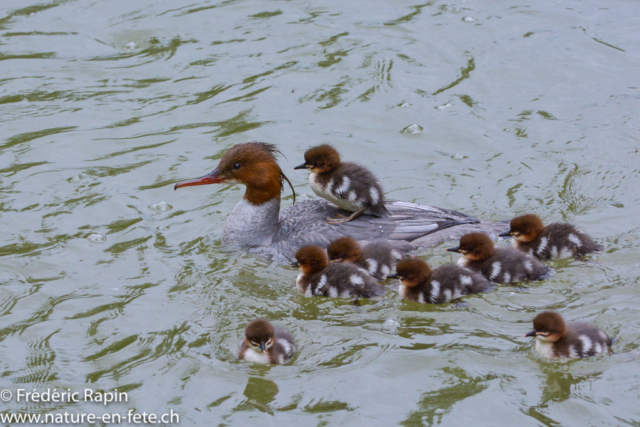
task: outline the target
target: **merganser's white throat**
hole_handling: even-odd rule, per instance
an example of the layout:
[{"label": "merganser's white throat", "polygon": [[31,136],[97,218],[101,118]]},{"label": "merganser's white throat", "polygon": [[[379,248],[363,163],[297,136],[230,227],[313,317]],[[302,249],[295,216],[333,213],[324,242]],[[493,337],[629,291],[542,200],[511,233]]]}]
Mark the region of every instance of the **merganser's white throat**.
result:
[{"label": "merganser's white throat", "polygon": [[233,209],[230,214],[225,225],[223,233],[223,243],[227,245],[235,245],[247,247],[256,246],[265,246],[271,244],[274,236],[279,227],[280,199],[274,198],[262,204],[254,204],[243,198]]}]

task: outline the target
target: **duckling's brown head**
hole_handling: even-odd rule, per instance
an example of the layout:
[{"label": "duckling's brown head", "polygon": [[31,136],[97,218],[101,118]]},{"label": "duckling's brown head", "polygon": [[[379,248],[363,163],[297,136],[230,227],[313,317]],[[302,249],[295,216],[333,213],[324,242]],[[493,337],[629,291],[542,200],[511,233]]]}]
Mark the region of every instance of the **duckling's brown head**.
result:
[{"label": "duckling's brown head", "polygon": [[489,258],[493,256],[495,249],[493,240],[485,233],[469,233],[461,237],[459,246],[457,247],[447,249],[447,251],[458,252],[464,257],[471,261],[481,261]]},{"label": "duckling's brown head", "polygon": [[523,242],[530,242],[536,238],[544,229],[543,221],[536,215],[532,214],[527,214],[512,219],[510,223],[510,229],[508,233],[505,233],[517,240]]},{"label": "duckling's brown head", "polygon": [[567,329],[566,323],[560,314],[550,311],[544,311],[536,316],[533,321],[534,330],[526,334],[525,336],[535,337],[541,341],[552,342],[556,342],[566,335]]},{"label": "duckling's brown head", "polygon": [[293,169],[307,169],[314,173],[326,173],[334,170],[341,164],[340,156],[337,150],[329,144],[323,144],[307,150],[304,155],[305,163],[297,166]]},{"label": "duckling's brown head", "polygon": [[408,287],[415,287],[429,280],[431,276],[432,271],[428,263],[419,258],[409,258],[399,261],[396,267],[396,274],[390,277],[396,277],[401,280],[404,285]]},{"label": "duckling's brown head", "polygon": [[328,245],[327,252],[330,262],[342,262],[346,261],[356,263],[360,258],[362,254],[362,249],[356,240],[348,236],[346,236],[335,240]]},{"label": "duckling's brown head", "polygon": [[272,324],[266,320],[262,319],[256,319],[248,324],[245,330],[245,340],[248,345],[258,351],[266,353],[273,344],[274,340],[274,328]]},{"label": "duckling's brown head", "polygon": [[327,267],[329,263],[324,249],[319,246],[305,246],[298,250],[296,254],[296,259],[300,269],[305,274],[312,274],[320,271]]}]

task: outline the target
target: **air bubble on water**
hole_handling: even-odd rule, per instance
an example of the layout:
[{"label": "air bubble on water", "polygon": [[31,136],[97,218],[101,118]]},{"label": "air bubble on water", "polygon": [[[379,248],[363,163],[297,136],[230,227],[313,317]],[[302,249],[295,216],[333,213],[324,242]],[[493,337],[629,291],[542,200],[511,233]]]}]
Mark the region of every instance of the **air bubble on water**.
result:
[{"label": "air bubble on water", "polygon": [[170,205],[163,201],[159,202],[148,207],[151,209],[161,211],[165,211],[172,208]]},{"label": "air bubble on water", "polygon": [[384,325],[385,327],[394,329],[399,327],[400,325],[400,323],[393,319],[387,319],[384,323]]},{"label": "air bubble on water", "polygon": [[472,195],[471,198],[472,199],[477,199],[481,197],[481,195],[479,194],[474,194],[476,195]]},{"label": "air bubble on water", "polygon": [[423,127],[419,125],[415,124],[413,124],[404,128],[401,132],[401,133],[405,134],[417,134],[422,133],[423,129]]},{"label": "air bubble on water", "polygon": [[72,182],[77,182],[81,180],[82,176],[83,175],[79,174],[72,177],[67,181]]},{"label": "air bubble on water", "polygon": [[461,19],[465,22],[473,22],[477,21],[477,19],[469,16],[468,16]]},{"label": "air bubble on water", "polygon": [[106,241],[106,236],[101,234],[95,233],[90,235],[89,234],[88,239],[91,241],[95,243],[101,243]]},{"label": "air bubble on water", "polygon": [[456,154],[451,157],[455,160],[462,160],[468,157],[461,154]]},{"label": "air bubble on water", "polygon": [[440,415],[438,414],[442,414],[446,411],[443,409],[439,408],[435,410],[434,413]]},{"label": "air bubble on water", "polygon": [[448,103],[435,107],[435,108],[439,110],[445,110],[449,109],[453,107],[453,104],[449,102],[446,102]]},{"label": "air bubble on water", "polygon": [[407,102],[402,102],[402,103],[398,105],[401,108],[407,108],[412,106],[412,104]]},{"label": "air bubble on water", "polygon": [[125,48],[129,50],[132,50],[136,48],[136,43],[132,41],[125,45]]}]

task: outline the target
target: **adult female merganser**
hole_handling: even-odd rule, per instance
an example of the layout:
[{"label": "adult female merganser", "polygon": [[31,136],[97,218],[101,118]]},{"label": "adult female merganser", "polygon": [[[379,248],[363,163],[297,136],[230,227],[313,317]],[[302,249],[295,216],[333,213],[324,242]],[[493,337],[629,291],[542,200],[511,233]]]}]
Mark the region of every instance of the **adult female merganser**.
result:
[{"label": "adult female merganser", "polygon": [[329,263],[325,250],[318,246],[307,246],[298,250],[296,254],[297,264],[301,271],[296,281],[297,289],[306,296],[345,297],[368,298],[385,295],[386,291],[368,272],[352,263]]},{"label": "adult female merganser", "polygon": [[400,279],[402,283],[398,291],[403,299],[423,303],[442,304],[469,294],[484,292],[492,288],[492,284],[480,273],[452,264],[443,265],[432,270],[427,262],[418,258],[408,258],[399,262],[397,266],[397,273],[390,277]]},{"label": "adult female merganser", "polygon": [[511,219],[510,230],[499,235],[506,237],[512,236],[514,247],[544,260],[565,258],[570,256],[579,257],[586,254],[603,250],[602,246],[595,243],[592,238],[579,229],[570,224],[564,223],[553,223],[545,227],[542,221],[537,215],[529,214]]},{"label": "adult female merganser", "polygon": [[363,248],[356,240],[349,236],[345,236],[330,243],[327,247],[327,253],[330,262],[351,262],[367,270],[370,275],[379,280],[385,280],[390,273],[394,270],[397,263],[403,256],[400,251],[396,250],[387,241],[376,241],[367,243]]},{"label": "adult female merganser", "polygon": [[446,250],[460,253],[463,257],[459,259],[458,264],[481,273],[488,279],[494,282],[507,284],[530,280],[534,281],[547,279],[553,276],[555,270],[543,264],[536,258],[528,254],[512,248],[495,248],[493,240],[487,235],[483,233],[469,233],[461,237],[459,246]]},{"label": "adult female merganser", "polygon": [[336,224],[352,221],[357,218],[365,212],[376,217],[389,217],[391,214],[386,207],[382,188],[375,176],[366,168],[358,164],[347,162],[341,162],[340,156],[337,150],[330,145],[325,144],[308,149],[304,154],[305,162],[293,169],[310,169],[309,181],[311,188],[317,195],[330,201],[345,210],[353,212],[351,216],[344,218],[326,218],[327,223]]},{"label": "adult female merganser", "polygon": [[217,168],[208,175],[176,184],[175,189],[190,186],[229,182],[236,182],[246,185],[246,194],[230,213],[223,231],[223,244],[236,245],[265,256],[275,257],[278,262],[290,262],[299,248],[308,245],[319,245],[325,248],[331,241],[344,236],[353,236],[357,241],[388,240],[393,246],[409,250],[427,246],[433,246],[449,239],[456,239],[466,232],[483,231],[496,234],[506,229],[506,224],[484,221],[459,213],[439,208],[397,201],[386,201],[386,207],[391,213],[391,217],[379,218],[365,215],[351,222],[335,225],[326,225],[324,217],[334,216],[343,211],[324,200],[310,200],[297,203],[280,212],[280,206],[284,175],[274,156],[280,152],[274,145],[260,142],[250,142],[235,145],[223,156]]},{"label": "adult female merganser", "polygon": [[605,332],[592,325],[583,323],[566,323],[560,314],[550,311],[546,311],[537,315],[533,320],[534,330],[524,335],[526,337],[535,337],[535,351],[544,357],[551,358],[580,358],[612,352],[611,348],[612,340]]},{"label": "adult female merganser", "polygon": [[296,350],[296,345],[290,333],[283,329],[278,327],[274,327],[271,323],[263,319],[258,319],[249,323],[245,330],[245,338],[241,342],[238,356],[240,360],[246,360],[252,362],[266,364],[283,364],[292,359]]}]

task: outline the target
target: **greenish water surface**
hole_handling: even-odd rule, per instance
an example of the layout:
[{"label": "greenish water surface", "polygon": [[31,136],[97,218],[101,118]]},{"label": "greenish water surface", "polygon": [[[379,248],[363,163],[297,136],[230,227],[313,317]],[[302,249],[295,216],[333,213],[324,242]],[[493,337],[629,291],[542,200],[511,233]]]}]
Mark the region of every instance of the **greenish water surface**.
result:
[{"label": "greenish water surface", "polygon": [[[640,3],[632,0],[447,2],[191,0],[92,1],[1,0],[0,11],[0,389],[126,391],[129,402],[104,405],[82,401],[50,403],[0,402],[0,413],[115,412],[179,413],[182,426],[237,425],[452,425],[533,426],[640,425],[640,281],[638,272],[640,225]],[[440,206],[496,221],[532,211],[549,221],[571,221],[594,236],[606,251],[587,262],[567,260],[551,263],[559,272],[552,280],[465,298],[465,305],[426,306],[398,301],[397,292],[355,308],[348,301],[306,298],[295,291],[296,270],[221,246],[222,225],[245,189],[233,184],[172,191],[176,181],[210,172],[229,146],[252,140],[275,142],[286,156],[281,162],[301,200],[313,197],[305,172],[292,170],[309,146],[329,141],[345,156],[366,165],[380,177],[388,198]],[[568,319],[592,322],[617,338],[614,356],[558,363],[540,359],[524,337],[536,312],[555,309]],[[273,368],[236,362],[237,346],[247,321],[263,316],[292,331],[300,349],[294,363]],[[445,245],[418,252],[434,266],[456,261]]]}]

